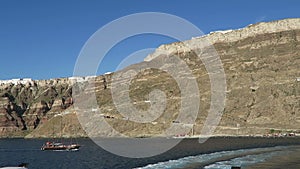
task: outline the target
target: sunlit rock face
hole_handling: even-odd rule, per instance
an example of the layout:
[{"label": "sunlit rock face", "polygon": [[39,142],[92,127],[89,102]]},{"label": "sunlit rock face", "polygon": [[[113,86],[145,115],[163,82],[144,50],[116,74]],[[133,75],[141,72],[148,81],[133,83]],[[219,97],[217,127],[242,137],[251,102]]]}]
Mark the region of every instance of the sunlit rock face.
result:
[{"label": "sunlit rock face", "polygon": [[[204,40],[212,44],[222,61],[226,76],[227,89],[226,94],[226,103],[221,120],[214,134],[219,135],[241,135],[264,134],[273,129],[291,131],[300,130],[300,73],[299,69],[300,61],[300,19],[286,19],[284,20],[254,24],[242,29],[223,31],[216,31],[202,37],[196,37],[188,41],[162,45],[156,51],[145,58],[145,62],[126,68],[120,72],[125,72],[132,68],[150,65],[154,63],[164,63],[167,57],[179,56],[188,66],[199,86],[200,102],[199,114],[193,126],[193,134],[200,134],[202,128],[205,121],[210,107],[211,97],[211,87],[209,74],[198,55],[199,45],[205,50]],[[149,95],[154,89],[164,91],[166,98],[166,107],[158,118],[149,123],[139,123],[133,122],[119,113],[113,101],[111,92],[114,73],[109,73],[95,77],[76,77],[46,80],[16,79],[9,81],[0,81],[0,137],[25,136],[29,133],[28,137],[52,137],[54,129],[57,137],[61,134],[66,137],[75,136],[86,136],[76,117],[73,106],[75,101],[72,96],[73,91],[83,86],[89,80],[93,80],[94,85],[85,89],[85,94],[80,98],[85,104],[90,113],[100,112],[94,118],[104,118],[116,131],[125,135],[134,137],[163,135],[163,131],[167,129],[174,123],[183,123],[176,121],[181,107],[181,92],[175,79],[164,71],[157,69],[148,69],[138,73],[132,80],[128,90],[130,98],[130,102],[125,102],[123,106],[134,105],[136,109],[145,111],[150,108]],[[104,130],[90,131],[90,134],[105,136],[116,136],[112,131]],[[89,103],[92,93],[96,93],[97,107]],[[126,79],[120,79],[114,82],[117,87],[123,84]],[[185,78],[186,72],[178,71],[177,77]],[[161,64],[164,68],[171,65]],[[52,126],[59,126],[63,123],[62,128]],[[87,126],[92,125],[87,121]]]}]

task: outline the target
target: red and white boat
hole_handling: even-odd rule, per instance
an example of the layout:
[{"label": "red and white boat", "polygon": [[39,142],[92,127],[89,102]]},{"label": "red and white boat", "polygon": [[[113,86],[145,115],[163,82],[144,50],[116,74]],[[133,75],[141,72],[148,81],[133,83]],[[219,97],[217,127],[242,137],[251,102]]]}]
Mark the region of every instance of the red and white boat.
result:
[{"label": "red and white boat", "polygon": [[74,151],[79,150],[80,147],[82,147],[78,144],[73,143],[71,144],[66,144],[54,142],[46,142],[41,148],[41,150],[45,151],[46,150],[57,150],[57,151],[61,150]]}]

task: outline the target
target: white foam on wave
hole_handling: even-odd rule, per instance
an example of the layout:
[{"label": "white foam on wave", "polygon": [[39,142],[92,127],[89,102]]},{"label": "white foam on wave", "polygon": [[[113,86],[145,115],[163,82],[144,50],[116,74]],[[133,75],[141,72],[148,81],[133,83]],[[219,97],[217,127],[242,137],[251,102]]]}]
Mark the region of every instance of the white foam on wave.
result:
[{"label": "white foam on wave", "polygon": [[[198,155],[196,156],[190,156],[182,158],[175,160],[171,160],[154,164],[150,164],[146,166],[137,168],[135,169],[164,169],[179,168],[183,168],[191,164],[204,163],[211,161],[216,160],[220,158],[233,156],[237,156],[241,155],[243,157],[234,158],[230,160],[226,161],[218,162],[215,163],[205,167],[207,169],[225,169],[232,166],[233,165],[237,165],[237,166],[254,164],[261,161],[266,159],[277,153],[276,151],[286,148],[288,147],[286,146],[276,146],[278,147],[260,148],[248,149],[244,149],[229,151],[223,151],[214,153]],[[259,154],[249,155],[245,155],[243,154],[251,153],[255,153],[257,152]]]},{"label": "white foam on wave", "polygon": [[265,160],[269,159],[275,155],[278,155],[278,152],[267,152],[269,153],[265,153],[253,155],[249,155],[242,157],[235,158],[227,161],[216,162],[216,163],[209,165],[204,167],[204,169],[231,169],[232,166],[236,166],[243,167],[255,164],[261,162],[265,161]]}]

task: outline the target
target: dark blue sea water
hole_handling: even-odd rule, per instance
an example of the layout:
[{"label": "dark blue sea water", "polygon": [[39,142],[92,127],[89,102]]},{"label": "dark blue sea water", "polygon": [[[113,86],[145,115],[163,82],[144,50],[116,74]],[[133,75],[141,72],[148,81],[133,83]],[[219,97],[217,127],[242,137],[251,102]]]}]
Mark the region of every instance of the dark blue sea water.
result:
[{"label": "dark blue sea water", "polygon": [[127,158],[118,156],[110,153],[104,150],[95,144],[89,139],[78,139],[77,142],[82,145],[79,151],[41,151],[40,147],[47,140],[43,139],[0,139],[0,166],[15,165],[25,162],[29,164],[29,169],[85,169],[120,168],[124,169],[129,168],[227,168],[232,165],[249,166],[263,162],[277,155],[286,153],[292,149],[300,149],[298,146],[290,146],[300,144],[300,138],[284,138],[280,139],[266,138],[225,138],[212,138],[203,144],[199,144],[198,139],[188,139],[184,140],[177,146],[171,150],[163,154],[148,158]]}]

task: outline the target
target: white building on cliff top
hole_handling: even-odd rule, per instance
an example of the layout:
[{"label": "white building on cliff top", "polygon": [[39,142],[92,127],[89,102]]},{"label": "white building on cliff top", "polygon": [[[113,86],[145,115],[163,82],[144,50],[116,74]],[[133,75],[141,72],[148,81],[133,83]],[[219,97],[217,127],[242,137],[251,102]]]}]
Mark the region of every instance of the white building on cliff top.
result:
[{"label": "white building on cliff top", "polygon": [[0,85],[5,84],[10,84],[11,83],[15,85],[20,84],[25,84],[29,82],[30,82],[34,81],[30,78],[19,78],[21,79],[17,79],[5,80],[0,80]]}]

